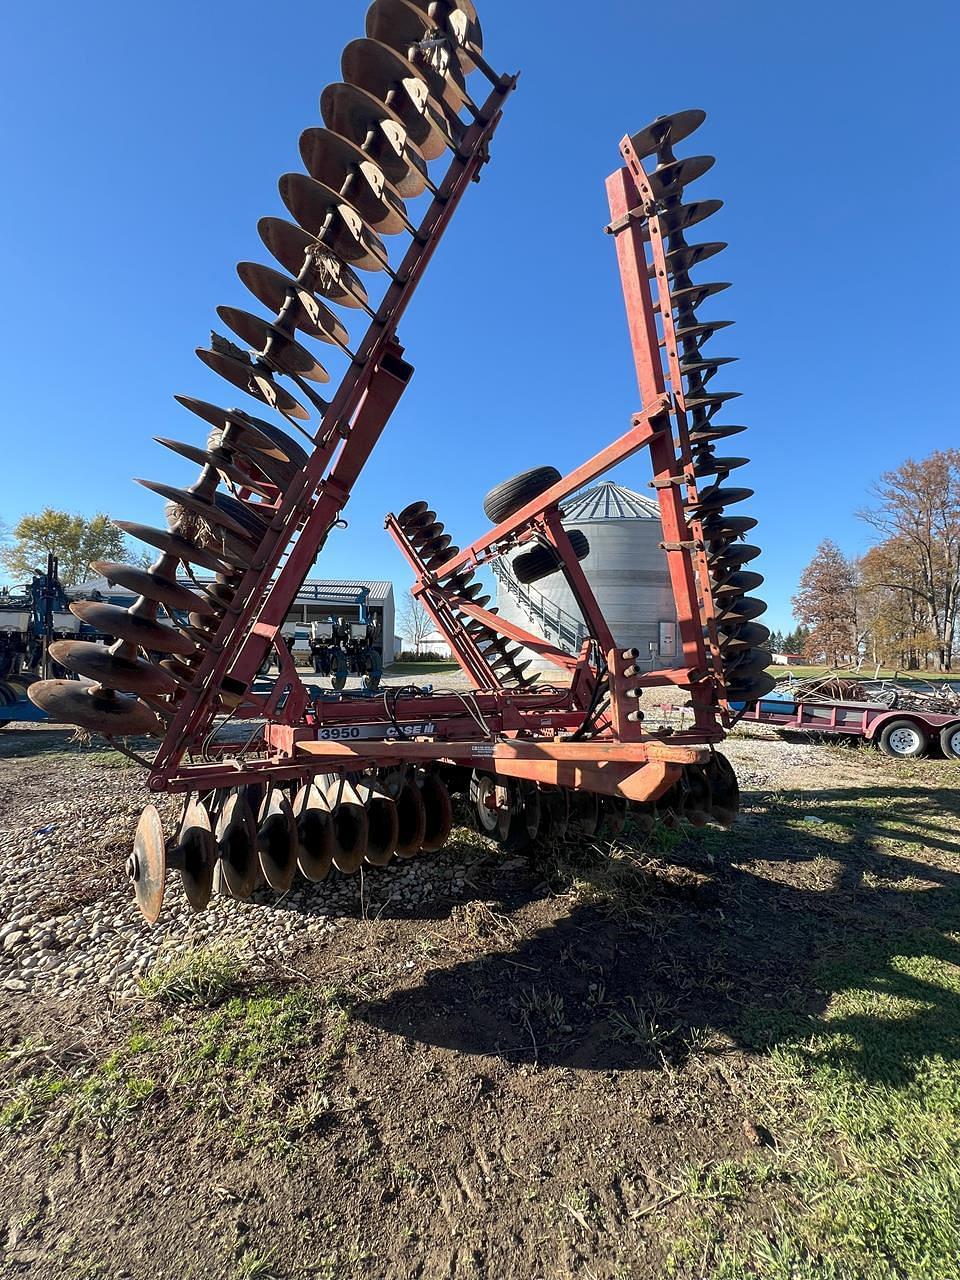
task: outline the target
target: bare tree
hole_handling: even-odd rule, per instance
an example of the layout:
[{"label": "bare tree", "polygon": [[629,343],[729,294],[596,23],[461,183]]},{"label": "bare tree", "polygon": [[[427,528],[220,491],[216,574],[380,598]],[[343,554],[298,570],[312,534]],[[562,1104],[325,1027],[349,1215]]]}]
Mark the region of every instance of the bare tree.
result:
[{"label": "bare tree", "polygon": [[400,615],[400,623],[404,639],[413,646],[415,652],[419,654],[424,641],[434,631],[434,623],[418,598],[414,595],[412,590],[407,590],[404,599],[404,606]]}]

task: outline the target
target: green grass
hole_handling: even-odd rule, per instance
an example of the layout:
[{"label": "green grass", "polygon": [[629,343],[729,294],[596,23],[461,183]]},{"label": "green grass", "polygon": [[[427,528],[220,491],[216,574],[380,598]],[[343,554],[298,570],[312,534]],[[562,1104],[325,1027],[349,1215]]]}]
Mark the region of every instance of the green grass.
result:
[{"label": "green grass", "polygon": [[458,671],[460,666],[455,662],[398,662],[393,664],[385,669],[385,676],[416,676],[423,677],[433,675],[448,674]]},{"label": "green grass", "polygon": [[[332,1110],[327,1088],[333,1071],[344,1050],[350,1021],[349,1006],[336,988],[315,991],[300,987],[244,986],[237,959],[221,949],[208,949],[160,964],[143,984],[151,999],[133,1031],[101,1057],[94,1055],[74,1069],[49,1067],[14,1080],[0,1080],[0,1135],[17,1135],[46,1121],[107,1134],[153,1107],[172,1107],[183,1112],[198,1112],[238,1150],[248,1151],[262,1146],[289,1156],[294,1153],[299,1136],[325,1123]],[[291,1079],[285,1078],[285,1068],[296,1065]]]},{"label": "green grass", "polygon": [[[687,1171],[681,1184],[694,1210],[670,1251],[670,1271],[676,1275],[693,1275],[703,1258],[710,1259],[707,1274],[719,1280],[756,1276],[771,1280],[947,1280],[960,1272],[960,937],[921,929],[901,940],[900,953],[889,957],[879,943],[865,944],[821,965],[817,978],[832,995],[822,1016],[809,1019],[779,1012],[746,1020],[743,1033],[760,1047],[773,1044],[753,1073],[757,1105],[772,1130],[783,1135],[777,1148],[751,1159]],[[768,1220],[763,1230],[738,1224],[735,1205],[757,1204]],[[787,1134],[784,1119],[797,1127]]]},{"label": "green grass", "polygon": [[797,665],[790,664],[783,666],[774,665],[767,668],[768,673],[776,677],[782,677],[789,673],[798,678],[808,678],[831,674],[838,674],[844,678],[865,680],[880,679],[889,680],[899,678],[906,680],[928,681],[935,684],[946,681],[960,681],[960,672],[944,672],[933,670],[910,671],[901,669],[881,668],[878,673],[873,665],[865,666],[858,672],[845,670],[838,673],[833,667],[813,665]]}]

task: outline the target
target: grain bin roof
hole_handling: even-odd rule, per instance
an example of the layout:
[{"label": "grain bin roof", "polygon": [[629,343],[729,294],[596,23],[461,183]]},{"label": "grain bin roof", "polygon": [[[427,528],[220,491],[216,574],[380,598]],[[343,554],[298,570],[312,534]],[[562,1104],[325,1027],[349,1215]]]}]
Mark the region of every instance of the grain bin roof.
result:
[{"label": "grain bin roof", "polygon": [[572,496],[562,507],[564,519],[572,523],[595,521],[639,519],[660,519],[659,506],[655,501],[612,482],[600,483]]}]

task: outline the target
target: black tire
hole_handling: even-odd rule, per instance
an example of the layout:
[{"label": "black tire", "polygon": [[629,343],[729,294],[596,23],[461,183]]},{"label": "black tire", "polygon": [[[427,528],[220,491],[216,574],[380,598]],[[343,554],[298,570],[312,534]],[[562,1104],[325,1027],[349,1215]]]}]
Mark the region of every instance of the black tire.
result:
[{"label": "black tire", "polygon": [[492,523],[497,524],[506,519],[560,480],[562,475],[552,466],[541,466],[521,473],[499,484],[489,491],[484,500],[483,507],[485,513]]},{"label": "black tire", "polygon": [[945,725],[940,734],[940,745],[944,756],[950,760],[960,760],[960,722]]},{"label": "black tire", "polygon": [[911,719],[904,718],[890,721],[883,728],[879,737],[879,746],[884,753],[894,758],[910,759],[924,756],[929,748],[929,736],[923,726]]},{"label": "black tire", "polygon": [[[16,692],[10,685],[4,682],[0,682],[0,706],[9,706],[14,704],[18,700]],[[0,718],[0,728],[6,727],[11,720]]]},{"label": "black tire", "polygon": [[[556,572],[561,568],[561,559],[553,547],[538,544],[529,551],[516,556],[511,565],[511,570],[518,581],[524,584],[530,584]],[[583,560],[589,553],[590,548],[588,538],[579,530],[570,530],[568,536],[578,560]]]}]

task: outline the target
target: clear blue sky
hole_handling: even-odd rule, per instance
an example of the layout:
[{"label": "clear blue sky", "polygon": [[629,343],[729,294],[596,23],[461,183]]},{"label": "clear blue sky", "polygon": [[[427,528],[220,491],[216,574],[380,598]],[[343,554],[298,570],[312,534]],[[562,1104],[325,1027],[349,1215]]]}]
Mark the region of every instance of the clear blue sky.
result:
[{"label": "clear blue sky", "polygon": [[[853,554],[868,545],[868,531],[854,517],[879,471],[958,440],[951,386],[955,378],[957,14],[954,4],[694,2],[679,6],[623,0],[479,0],[489,59],[498,69],[523,71],[480,187],[471,189],[400,333],[417,375],[348,508],[349,532],[333,536],[317,570],[324,576],[387,577],[407,586],[403,564],[382,528],[383,512],[427,496],[460,541],[483,530],[482,494],[504,476],[545,461],[566,470],[623,429],[638,404],[611,241],[605,235],[604,176],[618,165],[617,140],[660,113],[695,105],[709,112],[695,146],[719,159],[695,192],[727,201],[703,238],[729,240],[730,248],[698,275],[734,281],[711,312],[739,322],[714,344],[741,359],[727,384],[746,393],[727,417],[751,426],[735,443],[754,460],[743,480],[754,488],[771,624],[787,624],[797,576],[824,535]],[[341,47],[362,32],[365,5],[351,0],[142,4],[55,2],[7,7],[0,140],[5,191],[0,206],[0,254],[6,298],[0,325],[3,448],[0,513],[8,522],[45,504],[162,523],[160,500],[130,483],[133,474],[188,483],[196,471],[150,441],[155,433],[198,441],[202,424],[172,402],[174,391],[232,404],[241,398],[195,359],[220,302],[259,309],[234,274],[238,258],[268,259],[255,230],[259,215],[283,212],[275,181],[299,164],[298,133],[318,120],[319,91],[338,76]],[[617,479],[644,490],[646,456],[623,467]]]}]

